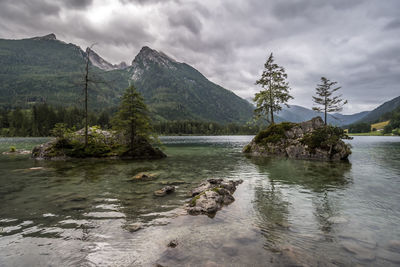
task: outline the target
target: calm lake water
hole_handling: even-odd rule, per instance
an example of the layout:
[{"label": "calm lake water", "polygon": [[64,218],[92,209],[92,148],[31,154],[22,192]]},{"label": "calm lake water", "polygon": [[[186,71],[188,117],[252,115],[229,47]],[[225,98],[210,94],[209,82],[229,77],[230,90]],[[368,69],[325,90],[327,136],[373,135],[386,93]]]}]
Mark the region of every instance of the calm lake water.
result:
[{"label": "calm lake water", "polygon": [[[400,266],[400,137],[356,137],[349,142],[353,145],[353,152],[348,163],[331,163],[281,159],[248,158],[241,154],[242,147],[251,140],[252,136],[219,136],[215,137],[162,137],[168,158],[155,161],[76,160],[64,162],[35,161],[24,155],[0,155],[0,266],[153,266],[157,263],[166,266],[352,266],[357,265],[380,266]],[[202,181],[212,177],[244,180],[235,193],[235,202],[219,211],[215,217],[185,215],[182,207],[187,200],[187,192]],[[41,138],[0,138],[0,152],[8,150],[11,145],[28,149],[49,139]],[[153,191],[170,184],[177,186],[176,193],[160,198],[153,196]],[[158,174],[155,179],[146,181],[133,181],[131,177],[144,170]],[[127,226],[139,222],[143,227],[135,232],[129,232]],[[175,238],[178,242],[177,248],[168,248],[167,244]]]}]

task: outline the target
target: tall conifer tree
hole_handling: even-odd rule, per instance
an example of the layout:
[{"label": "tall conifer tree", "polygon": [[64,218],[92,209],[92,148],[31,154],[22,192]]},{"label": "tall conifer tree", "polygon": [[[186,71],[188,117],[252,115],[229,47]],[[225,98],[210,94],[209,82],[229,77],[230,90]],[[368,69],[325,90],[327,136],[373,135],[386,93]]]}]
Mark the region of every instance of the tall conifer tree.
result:
[{"label": "tall conifer tree", "polygon": [[150,121],[148,114],[148,110],[143,98],[140,93],[136,91],[135,87],[131,84],[126,90],[124,94],[117,114],[113,121],[114,128],[122,132],[131,151],[134,147],[135,143],[138,138],[142,138],[149,139],[151,134],[151,130]]},{"label": "tall conifer tree", "polygon": [[331,112],[339,112],[343,110],[343,105],[348,104],[347,100],[341,99],[342,95],[332,96],[335,92],[342,88],[338,87],[332,88],[338,83],[329,80],[325,77],[321,77],[321,84],[317,84],[316,91],[317,96],[313,96],[313,100],[317,105],[321,105],[323,107],[313,107],[312,109],[316,111],[324,113],[324,122],[327,126],[327,114]]},{"label": "tall conifer tree", "polygon": [[286,81],[287,75],[284,68],[274,63],[274,58],[272,52],[264,65],[264,70],[262,74],[260,79],[256,81],[256,85],[260,85],[263,89],[255,95],[254,101],[256,102],[256,107],[255,111],[258,117],[262,116],[262,115],[266,116],[267,121],[274,125],[274,113],[282,109],[281,105],[283,104],[287,105],[288,100],[293,98],[289,93],[290,88],[288,82]]}]

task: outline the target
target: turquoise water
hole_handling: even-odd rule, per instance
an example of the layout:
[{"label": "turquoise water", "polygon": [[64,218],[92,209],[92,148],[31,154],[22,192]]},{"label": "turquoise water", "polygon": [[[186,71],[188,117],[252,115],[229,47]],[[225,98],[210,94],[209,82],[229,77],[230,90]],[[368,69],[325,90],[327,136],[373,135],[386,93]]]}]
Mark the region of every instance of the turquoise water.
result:
[{"label": "turquoise water", "polygon": [[[162,137],[168,158],[155,161],[77,160],[65,162],[34,161],[26,155],[0,155],[0,266],[153,266],[157,263],[166,266],[285,266],[289,265],[332,266],[366,265],[371,266],[398,266],[400,262],[400,137],[356,137],[351,141],[353,152],[348,163],[334,163],[272,159],[248,158],[241,153],[241,148],[251,140],[252,136],[214,136],[210,137]],[[244,180],[235,193],[235,202],[219,211],[215,217],[185,215],[182,207],[187,200],[187,192],[203,180],[212,177]],[[6,151],[13,145],[20,149],[28,149],[47,140],[42,138],[0,138],[0,151]],[[152,192],[168,184],[176,185],[176,193],[160,198],[154,197]],[[144,171],[155,173],[157,178],[145,181],[132,180],[133,175]],[[128,226],[133,223],[141,225],[141,229],[135,232],[128,231]],[[178,242],[177,248],[168,248],[167,244],[175,238]]]}]

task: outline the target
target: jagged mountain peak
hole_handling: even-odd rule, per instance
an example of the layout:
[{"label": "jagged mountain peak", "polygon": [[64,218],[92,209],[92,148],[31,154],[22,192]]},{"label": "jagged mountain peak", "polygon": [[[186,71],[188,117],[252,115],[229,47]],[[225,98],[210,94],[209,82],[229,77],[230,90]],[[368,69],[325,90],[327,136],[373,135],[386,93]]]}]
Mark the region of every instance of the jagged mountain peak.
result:
[{"label": "jagged mountain peak", "polygon": [[163,65],[170,65],[170,63],[176,63],[176,60],[175,60],[164,53],[160,51],[154,50],[147,46],[143,46],[138,54],[133,61],[132,64],[137,63],[137,64],[142,63],[145,65],[148,63],[152,62],[157,63]]},{"label": "jagged mountain peak", "polygon": [[57,40],[56,35],[53,33],[52,33],[42,36],[31,38],[34,40]]},{"label": "jagged mountain peak", "polygon": [[112,64],[105,60],[92,49],[89,46],[86,50],[86,54],[89,55],[89,59],[92,64],[93,65],[103,70],[107,71],[119,69],[124,69],[128,67],[126,63],[124,62],[122,62],[118,64]]}]

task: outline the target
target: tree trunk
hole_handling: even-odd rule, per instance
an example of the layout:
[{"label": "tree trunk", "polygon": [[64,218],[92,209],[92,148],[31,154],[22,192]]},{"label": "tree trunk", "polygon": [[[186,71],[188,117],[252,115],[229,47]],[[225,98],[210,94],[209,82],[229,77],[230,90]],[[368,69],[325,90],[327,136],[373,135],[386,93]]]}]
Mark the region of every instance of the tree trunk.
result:
[{"label": "tree trunk", "polygon": [[134,123],[135,122],[131,121],[131,127],[130,142],[130,149],[132,152],[134,145],[134,136],[135,138],[134,129]]},{"label": "tree trunk", "polygon": [[271,120],[271,124],[274,124],[273,108],[273,104],[272,91],[272,82],[270,77],[269,83],[270,95],[269,94],[270,102],[270,106]]},{"label": "tree trunk", "polygon": [[324,115],[324,124],[326,127],[327,123],[327,104],[326,95],[325,97],[325,103],[324,108],[325,106]]},{"label": "tree trunk", "polygon": [[87,56],[86,66],[85,81],[85,147],[87,147],[88,143],[88,84],[89,78],[88,80],[89,64],[89,50],[86,51],[88,51]]},{"label": "tree trunk", "polygon": [[270,110],[271,114],[271,124],[274,124],[274,119],[273,110],[271,106],[271,112]]}]

